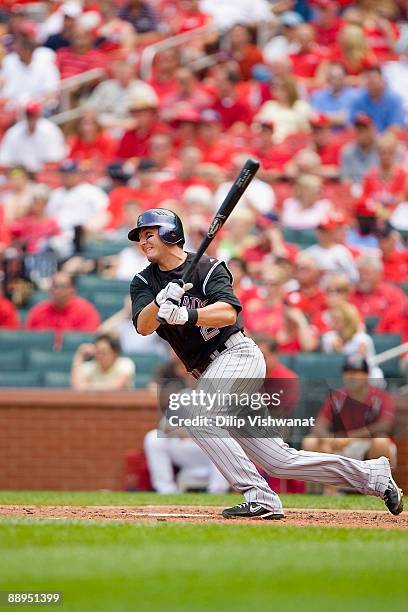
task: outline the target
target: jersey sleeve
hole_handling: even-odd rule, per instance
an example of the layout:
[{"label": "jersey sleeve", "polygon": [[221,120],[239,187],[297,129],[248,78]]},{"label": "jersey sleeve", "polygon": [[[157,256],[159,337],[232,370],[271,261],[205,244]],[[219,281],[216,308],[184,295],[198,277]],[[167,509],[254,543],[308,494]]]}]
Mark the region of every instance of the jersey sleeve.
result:
[{"label": "jersey sleeve", "polygon": [[204,294],[208,299],[208,304],[212,304],[218,302],[225,302],[232,305],[236,310],[238,314],[242,309],[241,303],[233,292],[232,283],[232,276],[224,262],[218,262],[210,269],[205,279],[204,278],[202,289]]},{"label": "jersey sleeve", "polygon": [[155,296],[146,279],[141,274],[137,274],[133,279],[130,286],[130,293],[132,305],[132,318],[135,328],[137,325],[137,318],[144,307],[153,301]]}]

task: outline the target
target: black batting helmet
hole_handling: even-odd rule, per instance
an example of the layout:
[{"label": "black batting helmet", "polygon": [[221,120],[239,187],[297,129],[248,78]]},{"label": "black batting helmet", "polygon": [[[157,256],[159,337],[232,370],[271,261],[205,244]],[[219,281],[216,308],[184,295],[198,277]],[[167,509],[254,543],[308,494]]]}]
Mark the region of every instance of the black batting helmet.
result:
[{"label": "black batting helmet", "polygon": [[159,227],[159,236],[163,242],[170,244],[178,244],[183,245],[185,241],[182,223],[179,217],[173,212],[167,209],[161,208],[153,208],[139,215],[136,228],[132,229],[128,234],[129,240],[139,242],[139,234],[141,229],[145,227]]}]

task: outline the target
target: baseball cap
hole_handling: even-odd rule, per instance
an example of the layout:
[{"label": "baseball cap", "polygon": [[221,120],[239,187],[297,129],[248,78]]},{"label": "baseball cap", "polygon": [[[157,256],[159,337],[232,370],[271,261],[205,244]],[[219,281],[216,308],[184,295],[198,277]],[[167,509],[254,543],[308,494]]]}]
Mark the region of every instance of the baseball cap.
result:
[{"label": "baseball cap", "polygon": [[318,224],[318,229],[329,230],[336,229],[340,226],[345,225],[345,219],[344,215],[340,212],[332,212],[327,214],[327,216]]},{"label": "baseball cap", "polygon": [[330,125],[330,121],[328,116],[326,114],[322,113],[318,113],[314,115],[309,119],[309,121],[311,126],[314,127],[326,127]]},{"label": "baseball cap", "polygon": [[367,114],[363,113],[358,113],[355,117],[353,121],[354,126],[363,126],[368,127],[372,125],[373,125],[373,121]]},{"label": "baseball cap", "polygon": [[358,217],[377,217],[377,206],[374,200],[370,198],[361,198],[357,203],[355,207],[355,215]]},{"label": "baseball cap", "polygon": [[127,182],[132,177],[132,173],[126,170],[124,166],[121,162],[113,162],[106,167],[106,172],[109,177],[115,180],[118,180],[123,182]]},{"label": "baseball cap", "polygon": [[153,92],[144,92],[137,95],[133,96],[129,102],[128,106],[130,110],[141,110],[150,108],[154,109],[159,107],[159,101],[157,95]]},{"label": "baseball cap", "polygon": [[82,11],[81,5],[77,2],[73,1],[65,1],[61,7],[61,11],[63,15],[70,18],[75,19],[81,15]]},{"label": "baseball cap", "polygon": [[58,168],[59,172],[64,173],[78,172],[79,168],[77,162],[71,159],[66,159],[60,164]]},{"label": "baseball cap", "polygon": [[343,364],[343,371],[345,372],[349,371],[362,372],[369,373],[369,368],[367,360],[362,357],[362,356],[357,354],[353,354],[346,357],[346,358]]},{"label": "baseball cap", "polygon": [[42,113],[42,104],[40,101],[36,100],[32,100],[26,103],[25,110],[26,114],[34,115],[38,115]]},{"label": "baseball cap", "polygon": [[302,16],[298,13],[294,11],[287,11],[282,14],[280,18],[280,22],[283,26],[288,27],[295,27],[304,22],[304,20]]},{"label": "baseball cap", "polygon": [[176,113],[173,118],[171,122],[172,126],[176,126],[183,122],[190,123],[199,123],[201,118],[199,112],[192,108],[185,108]]}]

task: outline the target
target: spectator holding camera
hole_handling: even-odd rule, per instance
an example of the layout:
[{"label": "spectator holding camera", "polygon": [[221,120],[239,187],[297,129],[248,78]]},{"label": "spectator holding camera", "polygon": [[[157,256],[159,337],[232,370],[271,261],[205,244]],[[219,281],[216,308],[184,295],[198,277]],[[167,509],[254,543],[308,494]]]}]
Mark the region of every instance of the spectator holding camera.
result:
[{"label": "spectator holding camera", "polygon": [[94,344],[88,343],[82,344],[75,353],[73,360],[71,372],[71,387],[76,390],[122,390],[134,388],[135,368],[133,361],[129,358],[120,356],[121,349],[119,341],[115,338],[107,334],[103,334],[98,337]]}]

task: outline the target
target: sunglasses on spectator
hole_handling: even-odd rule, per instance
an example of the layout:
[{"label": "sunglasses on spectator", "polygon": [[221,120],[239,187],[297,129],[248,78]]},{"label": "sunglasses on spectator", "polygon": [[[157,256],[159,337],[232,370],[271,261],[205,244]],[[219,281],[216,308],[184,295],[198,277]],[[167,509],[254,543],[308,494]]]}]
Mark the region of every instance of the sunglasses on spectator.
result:
[{"label": "sunglasses on spectator", "polygon": [[343,287],[337,286],[339,287],[327,287],[326,290],[327,293],[339,293],[346,292],[350,289],[349,288],[348,286],[341,286]]}]

